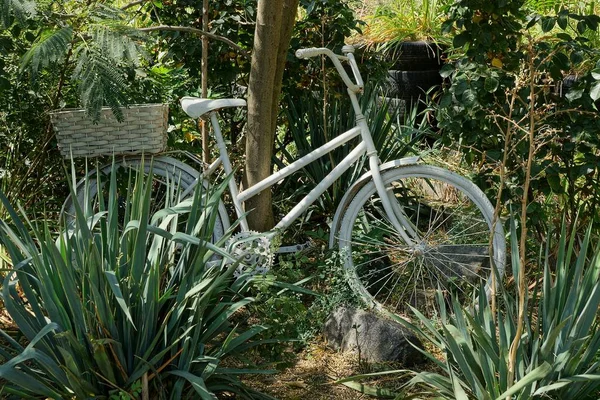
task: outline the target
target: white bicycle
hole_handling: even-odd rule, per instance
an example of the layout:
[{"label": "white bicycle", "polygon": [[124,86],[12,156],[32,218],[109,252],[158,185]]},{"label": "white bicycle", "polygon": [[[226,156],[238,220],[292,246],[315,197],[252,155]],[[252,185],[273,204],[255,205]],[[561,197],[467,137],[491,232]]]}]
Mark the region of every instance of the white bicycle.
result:
[{"label": "white bicycle", "polygon": [[[430,292],[436,289],[465,293],[483,283],[488,297],[493,289],[493,265],[501,277],[504,271],[506,252],[505,236],[501,224],[493,221],[494,210],[486,196],[470,181],[455,173],[439,167],[420,164],[418,155],[381,164],[368,126],[357,99],[364,86],[351,46],[344,46],[342,55],[337,55],[327,48],[300,49],[296,53],[297,57],[306,58],[324,55],[330,58],[346,86],[356,117],[356,126],[254,185],[240,192],[234,178],[229,181],[228,188],[241,232],[235,235],[234,253],[264,271],[271,264],[270,240],[287,228],[348,169],[366,157],[369,169],[351,186],[342,199],[333,218],[330,235],[330,248],[340,250],[350,286],[372,307],[397,313],[405,312],[407,304],[422,308],[431,300]],[[271,187],[278,182],[346,143],[355,144],[352,150],[338,165],[277,223],[272,231],[259,234],[251,232],[245,217],[244,201]],[[221,169],[228,175],[234,172],[219,123],[218,109],[246,106],[243,99],[208,99],[185,97],[181,101],[182,108],[191,118],[209,117],[220,155],[202,172],[168,155],[154,156],[152,163],[152,174],[163,180],[177,181],[181,193],[190,193],[198,183],[214,180]],[[227,210],[222,201],[219,205],[214,237],[218,240],[230,226]],[[151,163],[140,156],[130,156],[117,160],[119,166],[136,169],[143,165],[148,173]],[[302,248],[302,245],[281,247],[280,253]],[[355,81],[345,71],[342,62],[349,63]],[[72,209],[72,199],[67,199],[64,210]],[[92,182],[91,196],[99,187]],[[101,170],[108,173],[112,167],[108,165]],[[79,198],[83,189],[75,188]]]}]

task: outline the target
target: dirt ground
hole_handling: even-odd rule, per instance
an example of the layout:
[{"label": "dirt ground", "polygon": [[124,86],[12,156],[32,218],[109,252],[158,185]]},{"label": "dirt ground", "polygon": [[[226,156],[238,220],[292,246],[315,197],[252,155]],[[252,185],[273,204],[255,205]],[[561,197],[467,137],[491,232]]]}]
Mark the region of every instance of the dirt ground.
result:
[{"label": "dirt ground", "polygon": [[[373,372],[373,367],[360,363],[357,355],[352,353],[341,353],[330,349],[321,341],[317,341],[303,350],[297,357],[293,366],[289,367],[275,375],[260,376],[249,378],[244,381],[252,387],[281,400],[341,400],[372,399],[377,398],[359,392],[335,381],[350,376],[364,373]],[[381,379],[372,383],[389,387],[399,387],[402,379],[398,376],[392,376],[391,378]]]},{"label": "dirt ground", "polygon": [[250,379],[247,383],[256,389],[282,400],[314,400],[337,399],[342,400],[359,398],[359,393],[341,384],[333,384],[335,380],[355,374],[358,362],[355,355],[338,353],[326,348],[324,344],[313,344],[300,353],[293,366],[286,369],[276,375],[256,377],[259,379]]}]

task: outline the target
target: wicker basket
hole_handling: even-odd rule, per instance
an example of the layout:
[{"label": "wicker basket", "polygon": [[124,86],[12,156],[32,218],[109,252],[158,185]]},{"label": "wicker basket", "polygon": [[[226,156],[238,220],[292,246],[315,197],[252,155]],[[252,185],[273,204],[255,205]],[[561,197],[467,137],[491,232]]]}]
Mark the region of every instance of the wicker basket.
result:
[{"label": "wicker basket", "polygon": [[166,148],[167,140],[167,129],[168,107],[164,104],[147,104],[143,105],[133,105],[123,110],[124,121],[119,123],[109,108],[102,108],[100,119],[96,124],[87,116],[84,110],[58,110],[50,113],[52,123],[57,136],[59,150],[64,158],[93,157],[108,155],[135,154],[142,153],[157,153],[162,151]]}]

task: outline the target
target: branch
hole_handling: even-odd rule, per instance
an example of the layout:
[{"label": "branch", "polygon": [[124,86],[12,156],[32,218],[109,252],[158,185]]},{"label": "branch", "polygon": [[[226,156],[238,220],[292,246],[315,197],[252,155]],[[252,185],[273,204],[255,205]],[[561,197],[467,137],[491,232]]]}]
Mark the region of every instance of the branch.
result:
[{"label": "branch", "polygon": [[158,25],[160,26],[155,26],[143,28],[139,28],[138,30],[143,32],[162,31],[170,31],[183,32],[197,34],[201,36],[205,36],[211,39],[223,42],[237,50],[238,52],[246,58],[249,59],[251,58],[249,53],[231,40],[219,35],[216,35],[196,28],[180,26]]},{"label": "branch", "polygon": [[492,114],[492,119],[493,117],[496,124],[500,129],[500,126],[496,123],[497,119],[501,119],[508,123],[508,124],[512,125],[517,129],[521,131],[525,134],[529,134],[529,130],[520,126],[519,122],[523,121],[523,118],[519,121],[514,121],[512,118],[508,117],[498,114]]},{"label": "branch", "polygon": [[595,118],[598,118],[598,113],[592,111],[582,110],[575,108],[571,108],[573,109],[565,109],[556,111],[552,113],[547,114],[543,117],[539,119],[539,122],[542,122],[552,117],[554,117],[561,114],[573,114],[588,115]]},{"label": "branch", "polygon": [[121,7],[121,10],[126,10],[137,5],[139,5],[144,3],[148,0],[136,0]]}]

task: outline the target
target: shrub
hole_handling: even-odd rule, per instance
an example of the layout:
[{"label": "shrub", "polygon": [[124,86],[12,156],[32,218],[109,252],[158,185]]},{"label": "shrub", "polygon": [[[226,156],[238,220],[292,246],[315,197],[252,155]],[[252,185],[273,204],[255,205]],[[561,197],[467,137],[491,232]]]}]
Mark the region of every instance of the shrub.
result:
[{"label": "shrub", "polygon": [[[555,12],[547,16],[528,15],[522,0],[483,2],[476,0],[459,0],[450,7],[450,18],[444,25],[446,31],[454,32],[455,62],[446,64],[441,72],[449,83],[440,99],[437,115],[442,141],[447,145],[459,145],[468,163],[479,168],[478,184],[485,188],[497,183],[503,190],[502,201],[517,202],[522,196],[526,172],[524,167],[529,142],[528,133],[534,138],[535,155],[531,164],[531,196],[539,199],[528,208],[529,223],[541,237],[547,226],[560,226],[560,218],[552,218],[562,208],[572,220],[582,207],[586,208],[579,218],[598,221],[594,208],[600,199],[598,191],[598,135],[600,120],[597,108],[600,95],[600,80],[597,46],[587,38],[599,30],[600,16],[579,14],[566,8],[572,4],[556,5]],[[573,85],[573,74],[578,77]],[[546,205],[541,199],[550,200]]]}]

